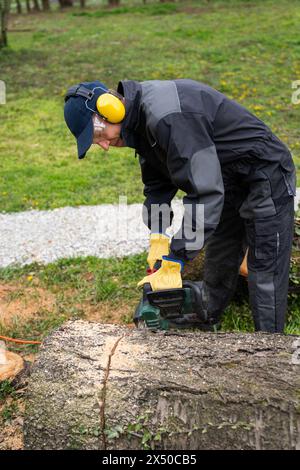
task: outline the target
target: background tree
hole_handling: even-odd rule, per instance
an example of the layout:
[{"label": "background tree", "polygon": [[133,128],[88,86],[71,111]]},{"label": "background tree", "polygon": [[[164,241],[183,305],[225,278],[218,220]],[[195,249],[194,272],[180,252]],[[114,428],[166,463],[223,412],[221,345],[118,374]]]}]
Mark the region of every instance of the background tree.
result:
[{"label": "background tree", "polygon": [[22,7],[21,0],[16,0],[16,3],[17,13],[20,14],[22,13]]},{"label": "background tree", "polygon": [[33,0],[34,8],[33,6],[33,11],[37,12],[41,11],[40,4],[39,6],[39,1],[37,0]]},{"label": "background tree", "polygon": [[32,10],[31,9],[30,0],[26,0],[26,9],[28,13]]},{"label": "background tree", "polygon": [[61,8],[63,8],[72,7],[73,5],[73,0],[58,0]]},{"label": "background tree", "polygon": [[42,0],[42,7],[43,11],[49,11],[50,9],[50,5],[49,0]]},{"label": "background tree", "polygon": [[113,7],[121,5],[120,4],[120,0],[108,0],[108,2],[109,6]]},{"label": "background tree", "polygon": [[0,47],[4,47],[7,46],[7,29],[8,19],[10,8],[10,0],[0,0],[0,19],[1,23],[0,40]]}]

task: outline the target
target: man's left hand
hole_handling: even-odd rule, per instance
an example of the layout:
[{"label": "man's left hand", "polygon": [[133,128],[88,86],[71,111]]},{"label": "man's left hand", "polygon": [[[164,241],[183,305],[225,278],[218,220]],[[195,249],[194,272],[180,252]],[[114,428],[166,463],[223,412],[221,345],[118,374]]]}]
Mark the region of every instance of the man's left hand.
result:
[{"label": "man's left hand", "polygon": [[163,255],[161,267],[154,273],[150,275],[144,277],[137,285],[138,287],[142,286],[146,283],[150,283],[151,287],[153,291],[160,290],[178,288],[182,288],[181,267],[182,269],[183,263],[179,260],[175,260]]}]

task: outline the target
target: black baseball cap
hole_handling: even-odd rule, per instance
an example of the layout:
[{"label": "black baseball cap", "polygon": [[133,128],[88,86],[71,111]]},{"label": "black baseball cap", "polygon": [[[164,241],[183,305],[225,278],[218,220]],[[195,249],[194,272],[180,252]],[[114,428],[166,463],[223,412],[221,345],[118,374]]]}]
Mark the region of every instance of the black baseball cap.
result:
[{"label": "black baseball cap", "polygon": [[[70,88],[67,93],[65,98],[64,115],[65,121],[68,127],[77,140],[78,158],[81,159],[85,157],[86,153],[91,146],[93,141],[93,122],[92,117],[94,113],[97,113],[96,103],[99,96],[108,91],[108,88],[102,83],[98,81],[92,82],[83,82]],[[91,97],[86,97],[78,95],[74,96],[68,96],[69,92],[80,90],[80,87],[91,91]]]}]

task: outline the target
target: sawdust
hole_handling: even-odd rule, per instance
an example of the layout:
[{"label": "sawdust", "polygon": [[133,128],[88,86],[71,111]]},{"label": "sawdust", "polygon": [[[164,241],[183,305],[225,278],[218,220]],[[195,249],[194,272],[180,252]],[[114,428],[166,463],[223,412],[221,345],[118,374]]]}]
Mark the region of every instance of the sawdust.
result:
[{"label": "sawdust", "polygon": [[10,326],[14,321],[19,320],[23,322],[32,318],[42,311],[47,310],[51,310],[55,304],[55,295],[47,290],[37,286],[29,287],[18,284],[7,283],[5,284],[0,284],[0,322],[6,326]]},{"label": "sawdust", "polygon": [[138,343],[128,342],[125,337],[120,343],[113,356],[111,362],[111,376],[121,376],[124,370],[128,374],[128,370],[132,370],[132,374],[136,372],[136,366],[137,358],[141,358],[145,354],[147,354],[148,348],[147,344],[142,343]]}]

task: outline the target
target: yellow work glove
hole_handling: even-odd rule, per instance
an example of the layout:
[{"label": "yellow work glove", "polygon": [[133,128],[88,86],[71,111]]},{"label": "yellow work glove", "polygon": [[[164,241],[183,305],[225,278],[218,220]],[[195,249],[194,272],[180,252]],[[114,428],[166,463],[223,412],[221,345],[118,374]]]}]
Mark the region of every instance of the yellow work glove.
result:
[{"label": "yellow work glove", "polygon": [[169,253],[170,238],[167,236],[163,234],[157,233],[155,233],[150,235],[150,248],[149,253],[147,258],[147,262],[151,270],[153,269],[155,264],[157,260],[162,260],[162,256],[167,256]]},{"label": "yellow work glove", "polygon": [[178,288],[182,288],[182,284],[181,271],[182,264],[179,260],[177,261],[171,260],[164,256],[163,255],[161,267],[154,273],[150,275],[145,276],[137,285],[138,287],[142,286],[146,283],[150,283],[151,287],[153,291],[167,289]]}]

